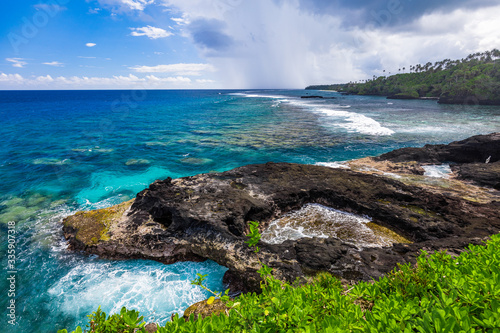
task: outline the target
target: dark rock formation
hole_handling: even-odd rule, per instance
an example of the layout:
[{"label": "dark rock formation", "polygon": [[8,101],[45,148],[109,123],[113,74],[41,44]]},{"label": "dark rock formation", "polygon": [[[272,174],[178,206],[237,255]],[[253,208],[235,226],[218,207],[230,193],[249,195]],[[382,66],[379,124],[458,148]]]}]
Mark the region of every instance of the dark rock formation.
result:
[{"label": "dark rock formation", "polygon": [[500,133],[493,133],[486,135],[478,135],[460,141],[456,141],[446,145],[426,145],[422,148],[405,148],[399,149],[383,154],[376,158],[378,160],[388,160],[393,162],[416,161],[422,163],[437,164],[445,162],[466,163],[475,163],[480,162],[484,163],[490,157],[490,162],[495,162],[500,160]]},{"label": "dark rock formation", "polygon": [[496,162],[500,161],[500,133],[494,133],[487,135],[479,135],[445,145],[426,145],[422,148],[405,148],[394,150],[373,159],[380,161],[403,162],[415,161],[421,164],[432,164],[451,163],[455,164],[452,168],[457,171],[460,179],[472,180],[481,185],[493,187],[499,190],[500,184],[500,164]]},{"label": "dark rock formation", "polygon": [[302,99],[335,99],[335,97],[326,97],[318,95],[304,95],[306,96],[301,96]]},{"label": "dark rock formation", "polygon": [[[224,172],[157,181],[138,194],[135,200],[103,210],[79,213],[64,220],[64,233],[72,248],[110,258],[141,258],[157,260],[166,263],[187,260],[197,261],[210,259],[229,268],[224,280],[235,289],[246,291],[259,289],[259,276],[256,272],[260,265],[258,259],[273,268],[273,274],[278,278],[290,280],[320,271],[327,271],[346,279],[367,279],[376,278],[393,269],[396,263],[414,260],[420,249],[449,249],[459,252],[467,243],[476,242],[500,230],[500,202],[477,203],[429,191],[420,187],[407,185],[393,179],[346,170],[309,165],[282,163],[269,163],[258,165],[249,165]],[[275,245],[261,242],[259,254],[253,253],[244,243],[249,221],[260,221],[263,229],[273,220],[288,212],[298,209],[308,203],[317,203],[348,212],[370,216],[374,222],[410,239],[414,244],[398,244],[389,248],[359,248],[335,238],[304,238]],[[475,161],[492,156],[499,134],[489,136],[487,140],[479,136],[461,142],[466,155],[454,151],[458,143],[452,143],[450,148],[425,146],[422,151],[403,149],[404,154],[384,155],[398,159],[405,155],[416,156],[423,160],[448,160],[452,157]],[[491,161],[499,159],[496,154]]]},{"label": "dark rock formation", "polygon": [[491,187],[497,190],[500,190],[500,161],[492,163],[470,163],[462,164],[458,165],[453,168],[455,172],[457,172],[459,179],[469,179],[473,180],[477,183],[486,186]]},{"label": "dark rock formation", "polygon": [[414,94],[408,93],[397,93],[399,94],[395,94],[387,96],[387,99],[401,99],[408,100],[415,99],[419,99],[419,97],[418,93]]},{"label": "dark rock formation", "polygon": [[443,104],[451,104],[474,105],[500,105],[500,98],[493,98],[486,96],[477,95],[457,94],[451,94],[447,92],[441,95],[438,100],[438,103]]}]

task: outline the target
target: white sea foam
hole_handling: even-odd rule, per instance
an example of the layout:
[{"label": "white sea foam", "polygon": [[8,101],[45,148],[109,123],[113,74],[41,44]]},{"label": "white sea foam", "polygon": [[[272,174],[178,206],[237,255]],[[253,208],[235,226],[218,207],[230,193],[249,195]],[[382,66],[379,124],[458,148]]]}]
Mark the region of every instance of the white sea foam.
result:
[{"label": "white sea foam", "polygon": [[324,238],[331,237],[338,238],[348,243],[361,247],[378,247],[391,245],[394,241],[386,237],[376,235],[366,224],[372,221],[369,217],[356,215],[341,211],[317,204],[307,204],[299,210],[287,214],[282,217],[271,222],[269,226],[262,234],[262,241],[273,244],[280,244],[287,240],[295,240],[307,237],[315,237]]},{"label": "white sea foam", "polygon": [[271,106],[277,108],[275,107],[279,107],[281,103],[290,101],[288,97],[287,96],[275,95],[254,94],[246,93],[230,93],[229,95],[246,97],[251,98],[267,98],[273,100],[275,100]]},{"label": "white sea foam", "polygon": [[394,173],[386,172],[382,172],[383,175],[396,179],[401,179],[402,177],[403,176]]},{"label": "white sea foam", "polygon": [[388,128],[384,127],[377,121],[364,115],[344,110],[338,110],[338,108],[348,108],[347,106],[333,105],[326,107],[323,103],[322,105],[313,103],[307,101],[291,100],[289,103],[296,106],[308,109],[326,116],[328,124],[337,127],[343,128],[350,132],[366,134],[371,135],[386,136],[394,134],[395,132]]},{"label": "white sea foam", "polygon": [[257,94],[254,93],[230,93],[229,95],[235,96],[239,96],[251,98],[261,98],[280,99],[286,99],[290,98],[288,96],[278,95]]},{"label": "white sea foam", "polygon": [[[310,101],[305,101],[301,99],[289,99],[287,96],[244,93],[232,93],[232,95],[248,97],[249,98],[264,98],[277,99],[282,102],[319,113],[323,114],[329,118],[328,124],[345,129],[349,132],[366,134],[371,135],[386,136],[396,133],[392,130],[383,126],[375,120],[364,115],[339,109],[347,109],[351,107],[350,105],[333,105],[329,108],[325,107],[325,104],[320,104]],[[273,106],[277,106],[276,102]]]},{"label": "white sea foam", "polygon": [[[117,313],[124,306],[130,309],[138,309],[147,316],[155,315],[155,320],[163,323],[169,319],[172,313],[181,313],[190,305],[207,298],[207,293],[200,288],[191,285],[190,281],[196,277],[196,273],[212,273],[211,279],[221,279],[225,269],[212,262],[198,263],[183,262],[171,265],[165,265],[150,261],[133,261],[111,262],[94,259],[93,261],[82,263],[71,269],[48,289],[48,294],[55,298],[52,305],[69,315],[75,316],[82,316],[95,310],[97,303],[107,313]],[[220,281],[215,283],[211,282],[212,288],[219,287]]]},{"label": "white sea foam", "polygon": [[399,130],[398,128],[398,133],[418,133],[416,134],[429,133],[433,134],[436,133],[453,133],[457,132],[457,129],[452,126],[448,126],[441,124],[441,126],[435,126],[421,125],[417,123],[413,123],[413,126],[405,126],[407,125],[397,126],[401,128]]},{"label": "white sea foam", "polygon": [[350,168],[346,163],[346,161],[342,161],[344,162],[318,162],[314,164],[316,165],[323,166],[332,168],[343,169],[350,169]]},{"label": "white sea foam", "polygon": [[323,108],[319,108],[318,111],[322,112],[333,119],[337,118],[335,119],[346,122],[339,122],[337,121],[333,122],[333,125],[343,128],[351,132],[356,132],[364,134],[385,136],[383,135],[391,135],[395,133],[394,131],[388,128],[384,127],[379,123],[375,120],[364,115],[352,112]]},{"label": "white sea foam", "polygon": [[449,164],[443,164],[441,165],[430,165],[422,166],[425,171],[424,176],[435,178],[449,178],[452,171]]}]

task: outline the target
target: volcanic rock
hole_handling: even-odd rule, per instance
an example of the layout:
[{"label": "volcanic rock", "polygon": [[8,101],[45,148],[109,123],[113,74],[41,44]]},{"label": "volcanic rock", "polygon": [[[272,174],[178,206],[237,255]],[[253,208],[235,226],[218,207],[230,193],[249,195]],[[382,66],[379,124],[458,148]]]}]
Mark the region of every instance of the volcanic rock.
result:
[{"label": "volcanic rock", "polygon": [[493,133],[486,135],[479,135],[445,145],[426,145],[422,148],[403,148],[392,151],[374,158],[375,161],[388,161],[396,163],[403,163],[416,162],[420,165],[431,164],[452,163],[452,168],[457,174],[457,179],[471,180],[480,185],[492,187],[496,189],[500,189],[500,146],[500,133]]},{"label": "volcanic rock", "polygon": [[[458,253],[468,243],[477,243],[489,235],[500,231],[500,202],[494,201],[479,203],[405,184],[394,179],[342,169],[286,163],[267,163],[256,165],[248,165],[225,172],[156,181],[139,193],[135,199],[106,209],[78,213],[65,219],[63,231],[72,248],[114,259],[145,258],[167,263],[190,260],[199,261],[210,259],[229,269],[224,279],[232,288],[242,291],[259,290],[260,277],[257,272],[262,262],[272,268],[275,277],[289,281],[324,270],[345,279],[353,280],[377,278],[394,268],[395,264],[414,260],[420,249],[436,250],[448,249]],[[259,243],[260,252],[256,254],[245,243],[249,221],[259,221],[261,230],[265,229],[270,222],[309,203],[319,204],[346,212],[370,217],[373,223],[387,228],[414,243],[382,248],[363,248],[337,238],[302,238],[277,244]],[[490,152],[490,145],[480,137],[464,143],[466,147],[484,146],[486,151],[476,153],[469,151],[467,160],[481,159]],[[454,155],[441,146],[438,150],[426,148],[425,153],[433,157]],[[491,136],[490,141],[496,141],[498,136]],[[423,152],[414,156],[424,156]]]}]

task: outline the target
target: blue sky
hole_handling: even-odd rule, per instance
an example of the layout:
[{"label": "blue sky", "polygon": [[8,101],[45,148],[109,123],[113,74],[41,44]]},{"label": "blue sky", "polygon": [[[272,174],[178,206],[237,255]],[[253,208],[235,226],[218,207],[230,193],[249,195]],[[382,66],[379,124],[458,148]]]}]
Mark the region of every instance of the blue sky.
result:
[{"label": "blue sky", "polygon": [[400,68],[429,61],[461,58],[473,52],[500,48],[500,3],[489,0],[421,0],[155,0],[61,0],[35,1],[11,1],[0,14],[0,89],[132,89],[247,88],[301,88],[305,85],[342,82],[364,79],[387,72],[396,73]]}]

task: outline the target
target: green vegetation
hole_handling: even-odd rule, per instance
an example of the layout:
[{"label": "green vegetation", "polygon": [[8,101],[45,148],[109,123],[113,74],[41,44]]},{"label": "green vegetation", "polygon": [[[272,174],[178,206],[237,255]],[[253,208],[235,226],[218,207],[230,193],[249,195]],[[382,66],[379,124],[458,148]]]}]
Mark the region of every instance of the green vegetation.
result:
[{"label": "green vegetation", "polygon": [[[139,316],[138,312],[134,310],[127,310],[124,306],[121,310],[119,314],[115,314],[108,316],[99,308],[94,312],[88,316],[90,320],[88,332],[111,333],[122,333],[145,332],[144,327],[146,323],[143,320],[143,316]],[[79,325],[73,333],[78,333],[87,332],[87,330],[83,330]],[[59,333],[67,333],[66,329],[57,331]]]},{"label": "green vegetation", "polygon": [[[268,268],[260,272],[264,278],[261,294],[252,293],[244,294],[233,300],[226,299],[228,310],[220,314],[196,319],[193,315],[188,319],[176,316],[163,327],[158,328],[158,333],[173,332],[500,332],[500,235],[495,235],[484,245],[471,245],[459,256],[454,258],[444,252],[437,252],[431,255],[423,251],[417,260],[417,265],[405,264],[398,267],[377,282],[361,282],[352,286],[343,286],[339,280],[326,273],[320,273],[307,284],[296,283],[291,284],[277,280],[270,275]],[[134,332],[134,328],[139,328],[138,332],[146,332],[136,313],[125,316],[128,310],[123,309],[121,314],[108,317],[99,309],[91,315],[90,332]],[[255,246],[258,232],[253,229],[249,245]],[[116,326],[118,330],[109,330]]]},{"label": "green vegetation", "polygon": [[410,73],[376,77],[366,80],[344,84],[338,84],[319,86],[310,86],[305,89],[334,90],[350,94],[387,96],[391,98],[412,99],[425,97],[438,98],[440,103],[466,104],[500,104],[500,50],[495,50],[472,54],[461,60],[454,60],[446,59],[433,64],[429,62],[424,65],[409,66]]}]

